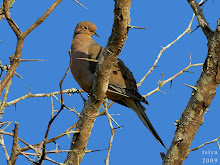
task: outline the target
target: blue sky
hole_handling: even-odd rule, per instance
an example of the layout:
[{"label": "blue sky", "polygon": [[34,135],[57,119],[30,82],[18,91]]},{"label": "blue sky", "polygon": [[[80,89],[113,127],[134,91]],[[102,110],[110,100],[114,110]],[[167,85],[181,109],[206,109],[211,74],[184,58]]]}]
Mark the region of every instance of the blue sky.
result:
[{"label": "blue sky", "polygon": [[[9,102],[28,93],[30,86],[32,93],[48,93],[59,90],[59,83],[63,76],[69,63],[69,57],[68,53],[76,24],[81,21],[93,21],[97,26],[97,32],[101,38],[93,37],[96,42],[105,47],[111,32],[113,20],[114,1],[79,1],[88,8],[86,10],[71,0],[66,0],[61,3],[44,22],[25,38],[22,54],[22,59],[44,59],[44,62],[22,62],[16,71],[22,75],[23,79],[14,77],[8,98]],[[137,1],[133,0],[131,8],[131,25],[149,28],[146,30],[130,29],[127,41],[119,57],[123,60],[138,82],[152,66],[162,46],[166,46],[180,35],[187,27],[192,17],[192,10],[186,1]],[[114,165],[119,164],[161,164],[162,160],[159,153],[166,151],[154,138],[132,110],[115,103],[109,111],[113,116],[122,128],[116,130],[110,157],[110,164]],[[183,84],[195,85],[200,75],[202,67],[188,69],[194,73],[185,73],[173,80],[171,88],[169,83],[160,89],[167,94],[158,92],[147,98],[150,104],[146,109],[147,114],[155,128],[167,147],[171,144],[175,130],[174,121],[179,119],[189,100],[192,90]],[[180,40],[164,52],[153,72],[147,78],[139,89],[140,94],[146,94],[158,86],[157,82],[162,79],[161,72],[162,70],[165,80],[189,65],[191,53],[192,63],[203,63],[207,54],[207,41],[200,28],[190,34],[187,34]],[[31,144],[37,143],[43,140],[51,112],[51,98],[31,98],[19,102],[16,107],[12,106],[6,108],[2,121],[14,121],[5,131],[12,132],[16,120],[19,124],[19,137]],[[37,20],[54,1],[37,0],[28,2],[17,0],[11,9],[11,16],[23,32]],[[220,92],[219,87],[210,108],[211,110],[206,113],[204,122],[197,133],[193,142],[191,148],[197,147],[205,142],[212,140],[220,136],[219,126],[220,122],[219,117],[220,113],[219,108]],[[111,131],[105,115],[96,119],[87,148],[91,150],[108,149]],[[3,65],[9,64],[9,57],[14,53],[16,45],[16,38],[13,32],[9,27],[6,20],[0,20],[0,59]],[[220,162],[220,152],[216,142],[190,153],[183,165],[202,164],[203,158],[211,160],[217,157]],[[49,139],[63,132],[77,121],[77,115],[64,109],[50,128]],[[204,15],[214,31],[220,15],[219,9],[220,1],[212,0],[207,2],[203,8]],[[81,164],[86,165],[90,164],[103,165],[107,151],[98,152],[86,154]],[[83,102],[79,94],[72,96],[65,96],[64,101],[67,106],[73,106],[79,113],[82,109]],[[80,88],[70,72],[63,83],[63,89],[72,88]],[[69,149],[71,139],[66,136],[57,141],[62,150]],[[67,153],[47,155],[58,162],[63,162]],[[4,135],[7,151],[11,151],[12,138]],[[27,159],[20,155],[16,164],[20,165],[28,164]],[[2,148],[0,148],[0,164],[6,164]],[[203,151],[217,151],[217,155],[203,154]],[[55,149],[55,144],[49,144],[46,149],[51,150]],[[195,18],[192,25],[192,30],[197,27],[198,23]],[[60,104],[54,99],[55,109],[60,109]],[[44,164],[48,165],[53,164],[45,160]],[[88,94],[83,94],[85,98]]]}]

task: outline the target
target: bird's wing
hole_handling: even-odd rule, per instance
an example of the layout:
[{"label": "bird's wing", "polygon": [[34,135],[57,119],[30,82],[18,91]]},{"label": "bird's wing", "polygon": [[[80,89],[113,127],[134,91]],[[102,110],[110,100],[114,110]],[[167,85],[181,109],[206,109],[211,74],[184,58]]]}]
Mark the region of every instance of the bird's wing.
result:
[{"label": "bird's wing", "polygon": [[[104,48],[103,48],[94,41],[89,47],[88,54],[88,58],[91,59],[98,60],[99,57],[103,51]],[[96,69],[97,62],[89,61],[89,69],[91,73],[95,73],[95,69]]]},{"label": "bird's wing", "polygon": [[117,94],[122,95],[126,97],[129,97],[137,101],[140,101],[147,104],[149,103],[145,100],[145,98],[140,95],[137,88],[136,81],[134,78],[132,73],[119,58],[117,64],[114,65],[110,76],[109,85],[109,89],[111,92],[115,92]]},{"label": "bird's wing", "polygon": [[[135,100],[138,101],[148,104],[148,103],[145,99],[145,98],[140,95],[137,88],[136,81],[134,78],[132,73],[125,65],[120,59],[118,59],[116,64],[113,66],[111,74],[110,73],[109,86],[108,91],[107,96],[109,96],[109,99],[113,100],[117,102],[126,106],[125,104],[121,103],[121,99],[120,96],[125,97],[130,97]],[[90,46],[88,52],[88,58],[98,60],[99,56],[100,56],[104,49],[100,46],[94,41]],[[94,62],[90,61],[89,69],[91,73],[95,73],[97,62]],[[117,95],[120,95],[118,100],[120,101],[117,101]],[[112,93],[110,94],[108,94],[108,93]]]}]

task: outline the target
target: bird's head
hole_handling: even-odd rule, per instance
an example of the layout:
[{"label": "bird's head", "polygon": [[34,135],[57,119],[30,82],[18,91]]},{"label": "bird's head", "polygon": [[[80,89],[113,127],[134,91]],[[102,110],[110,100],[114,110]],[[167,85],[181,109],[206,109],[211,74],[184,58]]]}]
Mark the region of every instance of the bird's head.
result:
[{"label": "bird's head", "polygon": [[95,35],[99,37],[96,33],[97,28],[96,28],[95,24],[89,21],[84,21],[79,23],[78,23],[75,29],[74,35],[81,34],[89,34],[87,35],[91,36]]}]

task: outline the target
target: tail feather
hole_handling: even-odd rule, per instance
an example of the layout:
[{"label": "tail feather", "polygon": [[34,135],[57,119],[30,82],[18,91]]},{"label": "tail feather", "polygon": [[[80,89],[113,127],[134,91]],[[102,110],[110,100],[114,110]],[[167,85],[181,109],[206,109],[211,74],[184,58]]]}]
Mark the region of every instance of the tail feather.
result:
[{"label": "tail feather", "polygon": [[159,143],[163,145],[165,149],[167,149],[163,142],[159,136],[151,123],[149,119],[145,113],[145,111],[144,113],[145,109],[139,102],[135,102],[137,106],[135,109],[134,109],[138,116],[141,120],[143,123],[153,135]]}]

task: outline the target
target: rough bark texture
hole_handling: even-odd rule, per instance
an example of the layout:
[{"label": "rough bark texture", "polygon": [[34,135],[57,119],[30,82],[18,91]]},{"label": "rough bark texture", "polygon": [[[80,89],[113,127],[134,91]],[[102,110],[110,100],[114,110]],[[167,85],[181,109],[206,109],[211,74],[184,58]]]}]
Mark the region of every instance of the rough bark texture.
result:
[{"label": "rough bark texture", "polygon": [[172,142],[171,146],[166,155],[163,161],[163,165],[181,165],[188,156],[191,144],[195,135],[199,128],[202,124],[204,120],[204,115],[206,111],[207,107],[209,107],[211,103],[213,98],[214,98],[217,87],[220,83],[220,28],[218,28],[220,24],[220,20],[218,21],[218,25],[216,31],[212,31],[209,27],[199,6],[197,2],[192,0],[188,0],[189,3],[196,15],[200,25],[202,29],[208,40],[208,52],[203,68],[201,75],[195,86],[196,87],[193,91],[190,99],[186,108],[183,112],[181,117],[178,123],[174,138]]},{"label": "rough bark texture", "polygon": [[11,155],[9,161],[8,160],[8,165],[15,165],[17,158],[19,154],[20,153],[16,150],[19,150],[18,139],[18,124],[19,123],[15,122],[15,127],[13,131],[13,142]]},{"label": "rough bark texture", "polygon": [[85,151],[89,137],[100,108],[102,104],[107,90],[110,73],[112,67],[123,47],[127,38],[128,31],[128,27],[130,24],[130,10],[131,0],[115,0],[114,19],[114,23],[111,36],[110,37],[106,47],[99,59],[98,64],[96,70],[96,78],[93,83],[93,87],[81,113],[79,119],[77,123],[76,130],[80,132],[79,134],[75,134],[73,137],[70,150],[78,151],[76,152],[69,152],[65,161],[65,165],[79,165],[85,155]]},{"label": "rough bark texture", "polygon": [[23,43],[24,39],[21,37],[22,33],[18,27],[17,26],[12,19],[10,15],[9,9],[9,5],[8,0],[4,0],[3,3],[3,8],[5,17],[8,22],[8,23],[11,27],[17,37],[17,44],[15,53],[12,58],[11,61],[10,67],[5,77],[0,83],[0,97],[1,95],[3,90],[10,81],[14,75],[15,73],[15,71],[19,64],[20,63],[21,53],[23,47]]}]

